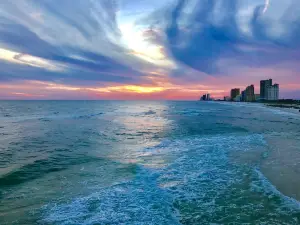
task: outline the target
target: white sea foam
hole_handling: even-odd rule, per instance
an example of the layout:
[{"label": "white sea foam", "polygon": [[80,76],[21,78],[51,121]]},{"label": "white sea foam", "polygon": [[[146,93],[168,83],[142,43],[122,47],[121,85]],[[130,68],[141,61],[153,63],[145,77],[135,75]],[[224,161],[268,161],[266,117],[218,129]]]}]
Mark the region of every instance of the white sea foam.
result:
[{"label": "white sea foam", "polygon": [[135,179],[125,183],[117,184],[108,188],[92,194],[88,196],[75,199],[68,203],[58,205],[56,204],[50,204],[44,207],[45,215],[44,219],[41,221],[53,224],[108,224],[176,224],[180,224],[174,214],[175,210],[172,206],[172,200],[166,193],[156,186],[154,177],[149,172],[144,171]]},{"label": "white sea foam", "polygon": [[115,224],[179,224],[178,217],[188,217],[185,213],[178,215],[182,210],[182,204],[189,204],[192,216],[195,209],[191,205],[197,206],[200,220],[206,213],[212,218],[214,213],[219,211],[223,206],[215,202],[217,198],[221,198],[228,188],[242,178],[238,177],[239,173],[230,163],[226,155],[229,150],[242,148],[248,151],[263,143],[263,138],[259,135],[248,135],[244,136],[226,135],[219,135],[200,138],[187,138],[179,140],[166,140],[154,147],[144,149],[144,154],[137,155],[137,157],[149,157],[145,152],[152,152],[152,157],[159,156],[164,159],[172,156],[174,159],[160,168],[145,169],[152,159],[140,164],[141,168],[133,180],[123,183],[115,185],[88,196],[72,200],[71,202],[57,205],[49,204],[44,208],[45,214],[43,221],[55,224],[70,224],[74,223],[87,224],[99,223],[102,224],[108,223]]}]

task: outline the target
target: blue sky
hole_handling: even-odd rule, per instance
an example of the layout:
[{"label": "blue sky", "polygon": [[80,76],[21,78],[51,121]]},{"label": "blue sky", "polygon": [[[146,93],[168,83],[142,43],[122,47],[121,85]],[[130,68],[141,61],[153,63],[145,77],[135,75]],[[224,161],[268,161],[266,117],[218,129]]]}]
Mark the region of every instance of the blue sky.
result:
[{"label": "blue sky", "polygon": [[0,8],[0,98],[5,99],[33,98],[42,99],[196,99],[203,93],[208,92],[217,97],[225,96],[233,86],[243,88],[252,83],[256,85],[256,92],[259,92],[258,85],[260,79],[272,78],[281,85],[281,98],[300,98],[300,80],[299,76],[300,42],[299,36],[300,32],[300,2],[295,0],[191,0],[86,0],[1,0]]}]

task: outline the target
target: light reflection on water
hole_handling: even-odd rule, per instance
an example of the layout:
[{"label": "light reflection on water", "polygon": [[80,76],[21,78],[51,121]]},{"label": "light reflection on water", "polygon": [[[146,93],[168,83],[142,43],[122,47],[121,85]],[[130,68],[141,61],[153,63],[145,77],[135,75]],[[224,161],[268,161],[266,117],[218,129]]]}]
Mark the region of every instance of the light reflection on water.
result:
[{"label": "light reflection on water", "polygon": [[142,163],[144,166],[156,168],[160,167],[164,165],[164,159],[156,157],[147,163],[148,164],[143,163],[141,156],[150,156],[154,155],[150,152],[141,152],[142,149],[155,146],[160,143],[160,138],[157,134],[162,134],[168,131],[172,125],[172,121],[168,120],[165,116],[165,112],[168,111],[168,107],[167,103],[162,101],[163,102],[153,102],[150,104],[147,102],[140,104],[134,104],[132,103],[121,105],[113,114],[118,116],[112,121],[120,127],[117,135],[121,136],[122,140],[126,145],[119,145],[119,151],[114,151],[106,157],[115,160],[117,160],[123,163]]}]

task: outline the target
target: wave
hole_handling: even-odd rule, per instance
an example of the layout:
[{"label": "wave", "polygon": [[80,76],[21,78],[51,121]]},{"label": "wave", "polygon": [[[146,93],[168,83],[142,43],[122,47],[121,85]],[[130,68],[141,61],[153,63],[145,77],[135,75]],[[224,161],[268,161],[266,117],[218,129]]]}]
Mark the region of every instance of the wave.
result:
[{"label": "wave", "polygon": [[105,114],[102,112],[99,113],[91,114],[83,115],[75,116],[72,118],[79,119],[89,119],[93,117],[97,117],[97,116]]},{"label": "wave", "polygon": [[255,168],[254,171],[257,175],[257,179],[251,182],[251,188],[257,192],[261,192],[263,193],[270,198],[280,198],[282,202],[282,206],[277,210],[284,210],[300,212],[300,202],[293,198],[287,196],[280,192],[264,175],[258,168]]},{"label": "wave", "polygon": [[145,111],[144,115],[152,115],[156,114],[156,112],[152,110],[150,110],[146,112]]},{"label": "wave", "polygon": [[[140,154],[135,154],[139,163],[135,170],[136,174],[134,179],[126,182],[116,184],[85,197],[76,198],[67,203],[46,205],[43,209],[44,218],[42,222],[53,224],[137,224],[208,224],[208,222],[216,222],[222,210],[230,200],[220,203],[217,199],[222,199],[227,190],[241,179],[241,172],[228,161],[227,153],[233,149],[238,150],[250,151],[263,143],[263,137],[259,135],[216,135],[203,137],[166,140],[155,146],[141,149]],[[160,165],[164,161],[163,167],[154,165]]]},{"label": "wave", "polygon": [[0,177],[0,188],[16,185],[36,179],[40,178],[50,173],[57,172],[68,169],[70,165],[71,166],[78,165],[95,161],[99,161],[104,159],[86,156],[79,158],[75,158],[66,157],[59,155],[45,159],[37,160],[23,166],[13,171],[7,173]]},{"label": "wave", "polygon": [[138,174],[135,179],[125,182],[118,183],[94,193],[88,196],[74,199],[69,203],[57,205],[58,204],[49,204],[43,207],[44,217],[41,222],[43,223],[58,224],[83,224],[87,225],[94,224],[139,224],[143,225],[160,224],[180,224],[176,216],[176,211],[172,206],[172,198],[164,191],[157,186],[156,181],[156,174],[140,167]]}]

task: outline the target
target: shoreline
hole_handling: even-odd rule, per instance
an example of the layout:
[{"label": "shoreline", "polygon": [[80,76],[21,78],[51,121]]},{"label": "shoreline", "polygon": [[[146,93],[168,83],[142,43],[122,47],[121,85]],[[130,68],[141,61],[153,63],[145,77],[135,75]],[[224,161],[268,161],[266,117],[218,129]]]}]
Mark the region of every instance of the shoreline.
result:
[{"label": "shoreline", "polygon": [[273,109],[275,109],[281,112],[290,113],[292,113],[296,115],[300,115],[300,108],[288,107],[281,107],[272,105],[264,104],[263,104],[266,108],[271,109],[275,110]]},{"label": "shoreline", "polygon": [[[300,203],[300,177],[298,176],[300,172],[300,146],[300,138],[293,136],[288,135],[279,139],[276,135],[264,134],[265,139],[270,149],[260,162],[259,165],[259,169],[268,181],[283,195],[289,198],[292,198]],[[260,105],[262,105],[268,109],[278,111],[279,114],[296,116],[300,115],[300,105],[296,104],[264,103],[257,103]]]},{"label": "shoreline", "polygon": [[279,109],[287,111],[288,110],[292,112],[295,112],[300,113],[300,105],[298,104],[290,104],[274,103],[263,103],[265,106]]},{"label": "shoreline", "polygon": [[[300,129],[296,130],[284,130],[278,131],[286,134],[282,135],[276,132],[274,134],[273,132],[261,133],[263,135],[269,149],[256,149],[255,151],[239,153],[235,153],[231,156],[234,161],[253,165],[257,165],[259,170],[263,175],[276,189],[279,193],[300,203],[300,176],[299,178],[300,170],[300,136],[296,134]],[[276,106],[258,102],[254,104],[248,103],[244,104],[252,107],[263,108],[271,111],[283,119],[282,123],[300,123],[299,119],[300,113],[298,108],[294,108],[295,105],[288,105],[285,107]],[[292,120],[294,121],[285,121],[284,119]],[[239,105],[233,103],[231,105]],[[300,105],[296,106],[300,107]]]},{"label": "shoreline", "polygon": [[270,182],[273,185],[284,195],[294,199],[300,202],[300,179],[299,175],[300,171],[300,150],[298,146],[300,140],[288,137],[288,136],[279,140],[274,136],[268,136],[270,137],[265,137],[268,144],[271,148],[268,152],[266,157],[259,163],[259,169],[263,174]]},{"label": "shoreline", "polygon": [[[212,102],[214,102],[226,104],[246,104],[265,106],[266,108],[273,109],[277,109],[280,111],[287,112],[291,112],[296,114],[300,114],[300,104],[294,103],[279,103],[273,102],[275,103],[263,102],[244,102],[226,101],[220,101],[214,100],[216,101],[210,101]],[[209,102],[209,101],[202,101],[205,102]]]}]

